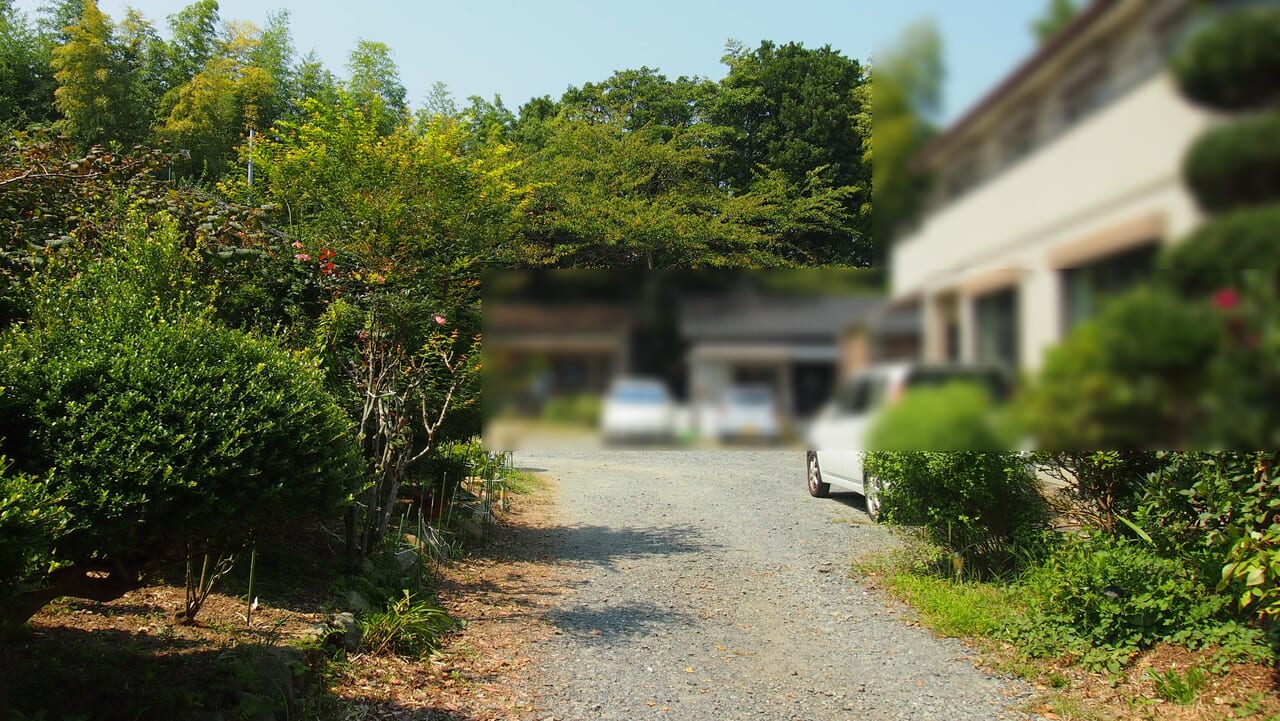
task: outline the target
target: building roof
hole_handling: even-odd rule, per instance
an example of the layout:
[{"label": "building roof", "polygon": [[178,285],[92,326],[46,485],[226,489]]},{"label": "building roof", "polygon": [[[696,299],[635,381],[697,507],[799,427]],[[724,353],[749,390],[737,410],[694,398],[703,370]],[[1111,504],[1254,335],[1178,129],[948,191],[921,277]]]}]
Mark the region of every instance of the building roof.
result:
[{"label": "building roof", "polygon": [[627,309],[605,304],[520,304],[504,303],[485,308],[483,316],[484,333],[500,337],[506,337],[534,333],[553,333],[570,334],[593,333],[621,333],[630,330],[635,316]]},{"label": "building roof", "polygon": [[1023,82],[1071,44],[1077,38],[1096,23],[1118,4],[1120,0],[1094,0],[1081,10],[1072,21],[1011,71],[1002,81],[989,91],[941,134],[935,138],[914,156],[912,164],[918,167],[926,165],[940,152],[954,143],[980,118],[990,109],[1018,89]]},{"label": "building roof", "polygon": [[820,341],[833,342],[853,322],[870,314],[883,305],[884,301],[878,297],[845,296],[808,298],[754,294],[732,294],[725,296],[702,298],[687,298],[680,304],[680,333],[690,341],[725,340],[754,341]]}]

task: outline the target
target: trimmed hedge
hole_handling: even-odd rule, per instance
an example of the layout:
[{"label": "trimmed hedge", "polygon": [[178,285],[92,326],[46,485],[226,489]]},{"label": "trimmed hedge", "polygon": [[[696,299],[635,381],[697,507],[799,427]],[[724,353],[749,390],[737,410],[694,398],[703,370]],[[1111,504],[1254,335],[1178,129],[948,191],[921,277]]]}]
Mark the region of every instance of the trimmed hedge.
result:
[{"label": "trimmed hedge", "polygon": [[1216,213],[1272,201],[1280,197],[1280,113],[1269,113],[1261,116],[1245,118],[1213,128],[1197,139],[1184,158],[1183,167],[1184,179],[1199,204],[1206,212]]},{"label": "trimmed hedge", "polygon": [[1200,296],[1226,287],[1240,286],[1240,271],[1255,269],[1280,271],[1280,204],[1237,210],[1208,220],[1179,243],[1166,249],[1159,262],[1165,276],[1177,289]]},{"label": "trimmed hedge", "polygon": [[1173,60],[1171,66],[1180,89],[1185,96],[1197,103],[1223,110],[1239,110],[1263,106],[1280,99],[1280,7],[1254,7],[1227,12],[1210,25],[1191,37]]}]

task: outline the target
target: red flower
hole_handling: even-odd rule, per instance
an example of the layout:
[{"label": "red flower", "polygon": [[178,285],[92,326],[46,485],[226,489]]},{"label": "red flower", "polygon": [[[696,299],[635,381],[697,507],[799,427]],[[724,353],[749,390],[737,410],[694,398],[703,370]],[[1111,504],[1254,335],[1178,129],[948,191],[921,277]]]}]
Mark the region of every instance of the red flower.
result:
[{"label": "red flower", "polygon": [[1214,293],[1212,301],[1214,306],[1224,311],[1233,309],[1239,304],[1240,298],[1239,294],[1234,288],[1224,288]]},{"label": "red flower", "polygon": [[434,315],[434,319],[437,324],[442,326],[446,324],[446,320],[443,316],[439,315]]}]

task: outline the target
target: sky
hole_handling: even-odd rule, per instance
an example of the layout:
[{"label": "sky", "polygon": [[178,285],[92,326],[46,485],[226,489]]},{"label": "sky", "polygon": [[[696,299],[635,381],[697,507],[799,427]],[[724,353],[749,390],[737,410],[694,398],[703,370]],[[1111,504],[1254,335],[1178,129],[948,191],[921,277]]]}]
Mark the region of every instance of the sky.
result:
[{"label": "sky", "polygon": [[[219,0],[221,20],[250,21],[262,27],[271,11],[288,10],[294,44],[300,56],[313,49],[328,69],[344,78],[348,53],[361,38],[385,43],[391,49],[412,106],[420,108],[435,82],[443,82],[461,106],[473,94],[491,100],[497,94],[513,112],[531,98],[549,94],[555,100],[570,86],[603,81],[615,71],[648,66],[673,79],[682,76],[721,79],[727,70],[720,61],[727,39],[738,39],[754,50],[763,39],[780,44],[794,41],[812,49],[827,45],[847,56],[864,61],[889,44],[910,21],[932,17],[942,33],[946,70],[944,120],[957,117],[1034,48],[1030,22],[1047,6],[1048,0],[746,0],[549,0],[472,2],[363,0]],[[167,37],[167,18],[192,0],[99,0],[99,7],[116,22],[124,17],[127,6],[135,7]],[[45,0],[16,0],[17,8],[33,16]]]}]

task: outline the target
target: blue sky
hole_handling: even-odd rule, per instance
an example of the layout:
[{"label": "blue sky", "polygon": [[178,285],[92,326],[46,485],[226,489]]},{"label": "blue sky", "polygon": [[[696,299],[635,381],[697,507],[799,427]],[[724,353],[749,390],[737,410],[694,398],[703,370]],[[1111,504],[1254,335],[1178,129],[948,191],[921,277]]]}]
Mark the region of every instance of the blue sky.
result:
[{"label": "blue sky", "polygon": [[[847,56],[865,60],[915,18],[933,17],[943,33],[947,74],[945,118],[956,117],[1034,47],[1029,25],[1049,0],[790,0],[647,0],[638,3],[607,0],[492,0],[482,3],[469,2],[362,0],[219,0],[222,20],[248,20],[262,26],[270,11],[288,9],[293,39],[300,54],[314,49],[328,68],[343,77],[347,55],[359,38],[384,42],[391,48],[413,107],[420,106],[435,81],[444,82],[460,103],[473,94],[490,99],[497,93],[512,111],[532,97],[548,94],[557,99],[567,86],[602,81],[616,70],[649,66],[672,78],[684,75],[720,79],[726,70],[720,62],[726,40],[735,37],[754,49],[764,38],[780,43],[798,41],[809,47],[828,45]],[[137,8],[165,34],[167,16],[189,4],[189,0],[99,0],[100,8],[118,22],[129,5]],[[43,0],[17,0],[18,8],[32,15]]]}]

